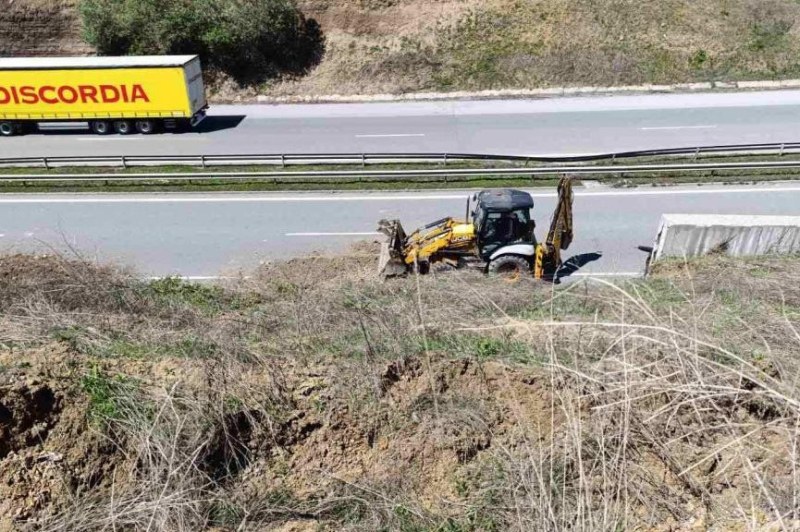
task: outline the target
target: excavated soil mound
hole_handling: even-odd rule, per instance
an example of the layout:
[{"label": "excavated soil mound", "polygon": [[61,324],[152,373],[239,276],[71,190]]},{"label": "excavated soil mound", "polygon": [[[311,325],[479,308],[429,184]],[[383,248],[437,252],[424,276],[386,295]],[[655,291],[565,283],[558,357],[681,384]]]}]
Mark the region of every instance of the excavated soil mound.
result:
[{"label": "excavated soil mound", "polygon": [[[0,353],[0,437],[0,530],[12,520],[21,523],[31,519],[53,515],[69,507],[75,497],[93,490],[109,488],[114,462],[108,459],[115,454],[114,446],[88,425],[86,416],[87,402],[81,395],[75,393],[71,372],[65,365],[68,358],[58,345],[48,349],[25,355],[7,352]],[[33,364],[35,369],[28,371]]]}]

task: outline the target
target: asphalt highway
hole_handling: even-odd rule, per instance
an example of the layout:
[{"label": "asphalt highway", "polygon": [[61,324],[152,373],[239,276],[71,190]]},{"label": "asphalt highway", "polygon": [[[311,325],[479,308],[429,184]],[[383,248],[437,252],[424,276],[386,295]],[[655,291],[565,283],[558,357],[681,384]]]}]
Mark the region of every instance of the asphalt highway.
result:
[{"label": "asphalt highway", "polygon": [[[401,218],[407,230],[447,215],[463,217],[468,191],[410,192],[237,194],[29,195],[0,195],[0,253],[54,251],[132,266],[145,276],[180,275],[199,279],[248,271],[262,261],[286,259],[316,251],[327,252],[340,250],[359,240],[377,238],[374,229],[379,218]],[[663,188],[643,187],[633,189],[575,188],[575,241],[564,257],[600,257],[579,269],[579,275],[637,275],[643,271],[645,254],[635,248],[640,245],[651,245],[662,213],[750,214],[797,215],[800,198],[800,183],[741,186],[690,186]],[[537,236],[546,230],[555,202],[554,190],[531,190],[535,200],[534,216],[538,223]]]},{"label": "asphalt highway", "polygon": [[582,154],[629,150],[709,145],[800,141],[800,91],[758,92],[561,98],[534,100],[474,101],[299,105],[213,105],[209,118],[192,133],[94,137],[84,128],[45,127],[41,132],[23,137],[0,139],[0,156],[136,155],[185,154],[434,152],[537,155]]}]

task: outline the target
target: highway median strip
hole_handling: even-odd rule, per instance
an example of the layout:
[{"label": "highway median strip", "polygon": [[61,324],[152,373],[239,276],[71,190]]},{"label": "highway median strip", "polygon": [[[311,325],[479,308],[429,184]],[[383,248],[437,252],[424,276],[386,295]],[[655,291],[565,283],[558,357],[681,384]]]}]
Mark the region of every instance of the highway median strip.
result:
[{"label": "highway median strip", "polygon": [[[693,156],[681,153],[667,156],[613,157],[608,160],[581,160],[587,157],[533,160],[510,157],[506,160],[457,158],[453,160],[443,159],[438,164],[423,160],[424,154],[417,154],[408,162],[384,162],[365,164],[334,164],[320,156],[321,164],[241,164],[231,164],[202,168],[182,164],[114,167],[86,165],[41,169],[28,166],[13,166],[13,161],[0,169],[0,192],[92,190],[137,191],[162,190],[166,191],[219,190],[348,190],[371,189],[414,189],[463,187],[551,185],[562,175],[569,174],[576,178],[587,177],[594,183],[611,187],[713,182],[742,182],[795,179],[800,165],[793,148],[765,154],[754,152],[732,155],[725,151]],[[236,160],[247,156],[225,156]],[[21,164],[31,164],[26,158]]]}]

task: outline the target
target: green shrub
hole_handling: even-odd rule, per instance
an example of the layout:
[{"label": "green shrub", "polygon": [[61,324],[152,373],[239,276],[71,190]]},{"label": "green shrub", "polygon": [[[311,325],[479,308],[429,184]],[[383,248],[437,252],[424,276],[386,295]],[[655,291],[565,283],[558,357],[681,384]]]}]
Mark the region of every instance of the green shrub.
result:
[{"label": "green shrub", "polygon": [[132,383],[123,375],[110,376],[96,367],[81,379],[81,389],[88,395],[90,405],[89,412],[90,416],[94,421],[103,422],[121,418],[123,405],[123,397],[130,394],[132,390]]},{"label": "green shrub", "polygon": [[228,73],[241,82],[256,82],[284,72],[295,73],[304,72],[319,60],[323,50],[323,38],[318,24],[312,19],[305,19],[291,0],[81,0],[80,8],[86,39],[101,55],[199,54],[207,66]]},{"label": "green shrub", "polygon": [[699,49],[690,57],[689,62],[690,67],[695,70],[703,68],[707,63],[709,59],[708,53],[703,49]]},{"label": "green shrub", "polygon": [[161,305],[170,307],[186,305],[197,309],[208,315],[214,315],[222,310],[225,303],[226,295],[223,289],[215,285],[208,285],[186,281],[179,277],[166,277],[150,281],[144,286],[142,292],[144,296],[152,299]]}]

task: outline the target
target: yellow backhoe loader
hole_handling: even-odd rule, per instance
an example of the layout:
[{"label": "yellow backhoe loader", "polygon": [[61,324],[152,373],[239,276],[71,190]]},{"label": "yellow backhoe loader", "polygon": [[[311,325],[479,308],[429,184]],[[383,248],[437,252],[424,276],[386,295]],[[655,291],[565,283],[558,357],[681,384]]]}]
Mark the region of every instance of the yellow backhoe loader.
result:
[{"label": "yellow backhoe loader", "polygon": [[[558,186],[558,201],[547,236],[543,242],[537,242],[534,233],[535,223],[529,214],[533,206],[533,198],[526,192],[510,189],[484,190],[467,199],[467,215],[464,221],[448,217],[429,224],[407,236],[399,220],[380,220],[378,230],[388,237],[381,250],[379,272],[386,277],[401,275],[410,272],[427,273],[432,265],[445,264],[455,268],[468,267],[482,268],[485,272],[515,279],[529,272],[539,279],[553,279],[561,264],[561,251],[568,249],[573,237],[572,210],[573,200],[571,178],[563,177]],[[471,200],[475,202],[474,209],[470,209]]]}]

